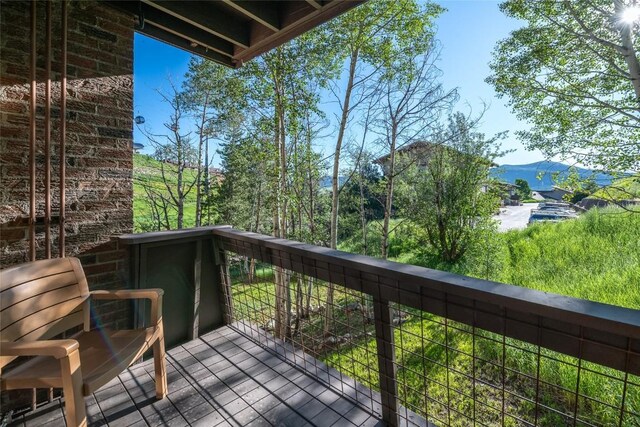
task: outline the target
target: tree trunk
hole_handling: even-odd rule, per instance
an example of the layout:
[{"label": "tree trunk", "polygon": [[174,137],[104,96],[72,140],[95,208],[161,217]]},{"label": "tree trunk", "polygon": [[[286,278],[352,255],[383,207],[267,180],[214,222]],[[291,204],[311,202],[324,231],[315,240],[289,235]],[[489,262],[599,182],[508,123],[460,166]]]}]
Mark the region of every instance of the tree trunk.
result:
[{"label": "tree trunk", "polygon": [[296,316],[293,334],[295,335],[300,329],[300,322],[303,317],[303,313],[304,309],[303,304],[303,288],[302,290],[303,283],[303,278],[301,274],[296,274]]},{"label": "tree trunk", "polygon": [[[623,55],[629,70],[630,79],[634,89],[637,103],[636,107],[640,112],[640,63],[637,58],[633,43],[632,34],[632,28],[634,24],[619,23],[620,28],[621,42],[624,50]],[[625,6],[621,0],[614,0],[616,16],[619,16],[624,10]]]},{"label": "tree trunk", "polygon": [[182,229],[184,225],[184,198],[182,185],[183,177],[183,168],[179,166],[179,170],[177,180],[177,185],[178,201],[177,208],[178,212],[177,217],[177,229]]},{"label": "tree trunk", "polygon": [[367,242],[367,223],[365,207],[365,200],[363,180],[362,169],[361,164],[361,160],[359,160],[359,166],[358,164],[359,172],[359,181],[360,203],[360,215],[362,231],[363,247],[363,254],[367,255],[368,251]]},{"label": "tree trunk", "polygon": [[177,142],[177,160],[178,166],[176,195],[177,193],[177,213],[178,211],[177,220],[177,229],[183,229],[184,213],[184,205],[183,182],[184,166],[185,160],[183,156],[183,146],[181,137],[178,133],[178,125],[176,121],[175,128],[175,138]]},{"label": "tree trunk", "polygon": [[[315,196],[313,183],[312,164],[312,156],[308,150],[307,155],[308,166],[307,171],[308,175],[309,195],[309,230],[312,242],[310,243],[315,244],[316,233],[315,226]],[[311,295],[313,290],[313,279],[310,275],[307,280],[306,294],[303,313],[302,314],[303,318],[308,318],[310,314]],[[309,136],[307,149],[311,151],[311,139]]]},{"label": "tree trunk", "polygon": [[[348,81],[346,88],[335,151],[332,176],[332,198],[330,228],[330,249],[337,249],[338,212],[339,204],[339,175],[340,157],[345,131],[349,116],[349,109],[359,51],[355,49],[351,52]],[[328,283],[324,328],[323,327],[324,336],[328,335],[333,321],[333,315],[332,311],[334,288],[332,283]]]},{"label": "tree trunk", "polygon": [[388,259],[389,234],[389,225],[393,202],[394,181],[395,175],[395,161],[396,149],[397,127],[396,123],[392,123],[392,127],[389,162],[386,189],[386,194],[384,218],[383,225],[381,255],[383,259]]},{"label": "tree trunk", "polygon": [[[286,238],[287,213],[286,192],[286,160],[285,137],[285,114],[281,89],[278,81],[274,78],[275,96],[275,126],[276,128],[275,137],[277,152],[278,175],[276,189],[277,187],[276,205],[274,219],[274,233],[275,237]],[[275,321],[276,335],[279,339],[284,339],[290,335],[290,290],[288,284],[288,275],[284,269],[276,266],[275,269],[276,274],[275,278],[276,298],[276,317]]]},{"label": "tree trunk", "polygon": [[201,227],[202,205],[202,190],[201,186],[202,172],[203,167],[202,163],[204,139],[205,139],[204,130],[206,119],[207,106],[209,94],[206,92],[199,129],[198,160],[196,182],[196,202],[195,223],[195,227]]},{"label": "tree trunk", "polygon": [[339,175],[340,157],[345,131],[349,116],[349,111],[351,95],[353,88],[355,73],[358,57],[358,50],[354,50],[351,55],[348,80],[345,93],[339,130],[334,154],[334,158],[332,176],[332,196],[330,240],[330,248],[337,249],[338,208],[339,206]]},{"label": "tree trunk", "polygon": [[[261,206],[262,194],[262,183],[260,180],[258,183],[257,193],[256,212],[256,218],[254,232],[259,233],[260,217]],[[250,281],[253,281],[255,274],[255,270],[256,262],[255,258],[251,258],[249,270],[248,274]]]},{"label": "tree trunk", "polygon": [[210,184],[209,169],[210,165],[209,156],[209,140],[210,139],[206,138],[204,147],[205,151],[204,180],[203,178],[204,183],[203,187],[205,200],[206,200],[206,224],[211,226],[211,217],[210,194]]}]

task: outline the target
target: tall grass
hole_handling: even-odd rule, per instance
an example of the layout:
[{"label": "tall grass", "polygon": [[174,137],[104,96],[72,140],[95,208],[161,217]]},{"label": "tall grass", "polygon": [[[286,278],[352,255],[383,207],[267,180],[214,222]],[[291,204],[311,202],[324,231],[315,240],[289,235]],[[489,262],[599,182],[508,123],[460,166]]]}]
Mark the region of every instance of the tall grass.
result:
[{"label": "tall grass", "polygon": [[[574,425],[572,416],[591,425],[640,426],[640,419],[628,413],[620,420],[623,397],[625,411],[640,412],[640,378],[465,325],[417,310],[395,304],[395,311],[407,320],[394,329],[395,353],[397,366],[398,396],[401,403],[438,425],[466,426],[472,424],[518,426],[525,421],[548,427]],[[524,230],[501,233],[488,233],[459,264],[444,264],[421,242],[418,229],[408,221],[399,225],[391,239],[391,251],[398,260],[561,294],[640,309],[640,216],[617,209],[595,209],[575,220],[558,223],[537,224]],[[315,356],[371,388],[379,390],[375,338],[369,335],[339,345],[325,346],[322,334],[323,312],[317,312],[304,321],[298,334],[290,338],[295,343],[302,338]],[[262,266],[257,271],[255,284],[236,280],[232,288],[238,317],[251,319],[262,325],[268,325],[274,314],[275,292],[270,266]],[[372,325],[357,324],[357,316],[336,309],[336,326],[332,332],[336,337]],[[316,304],[326,304],[326,285],[318,280],[313,290]],[[335,302],[338,307],[350,303],[354,292],[344,293],[338,286]],[[375,224],[371,228],[370,243],[379,242]],[[357,241],[343,242],[342,250],[357,247]]]},{"label": "tall grass", "polygon": [[[420,236],[421,232],[419,228],[407,221],[403,222],[390,237],[390,258],[397,261],[554,293],[636,309],[640,309],[640,214],[629,212],[619,208],[593,209],[576,219],[557,223],[538,223],[521,230],[515,230],[504,233],[489,232],[458,262],[453,264],[440,261],[438,256]],[[378,224],[374,223],[369,227],[370,255],[376,256],[379,252],[377,244],[380,240]],[[355,235],[340,245],[340,249],[351,252],[359,252],[361,245],[358,240],[361,236]]]},{"label": "tall grass", "polygon": [[618,201],[623,200],[636,199],[640,199],[640,175],[634,175],[636,176],[631,176],[620,178],[614,181],[610,186],[602,188],[592,194],[589,198]]},{"label": "tall grass", "polygon": [[[594,209],[577,219],[565,222],[536,224],[524,230],[512,231],[496,236],[498,243],[493,251],[495,267],[490,270],[489,279],[531,288],[640,310],[640,214],[630,213],[618,208],[603,209]],[[482,277],[482,272],[469,268],[471,275]],[[475,259],[482,259],[482,255],[474,254]]]}]

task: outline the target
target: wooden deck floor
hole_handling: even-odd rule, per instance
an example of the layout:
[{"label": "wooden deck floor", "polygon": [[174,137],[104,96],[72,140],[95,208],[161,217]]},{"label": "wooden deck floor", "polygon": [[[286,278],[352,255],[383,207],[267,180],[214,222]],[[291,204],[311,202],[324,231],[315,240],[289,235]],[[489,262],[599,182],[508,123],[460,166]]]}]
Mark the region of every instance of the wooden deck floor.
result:
[{"label": "wooden deck floor", "polygon": [[[223,327],[169,351],[167,361],[169,395],[159,402],[155,398],[152,361],[135,365],[86,400],[90,426],[275,426],[370,426],[383,425],[381,421],[352,400],[344,398],[333,390],[271,352],[264,349],[231,327]],[[64,426],[63,401],[55,400],[31,413],[13,420],[12,426]]]}]

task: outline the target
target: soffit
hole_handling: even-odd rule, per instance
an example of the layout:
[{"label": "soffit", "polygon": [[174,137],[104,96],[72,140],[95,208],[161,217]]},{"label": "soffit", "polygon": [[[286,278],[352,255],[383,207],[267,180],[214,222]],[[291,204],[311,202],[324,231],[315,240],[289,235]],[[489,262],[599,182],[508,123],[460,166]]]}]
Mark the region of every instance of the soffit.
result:
[{"label": "soffit", "polygon": [[135,31],[227,66],[237,68],[247,61],[304,33],[362,3],[367,0],[308,0],[286,1],[264,0],[209,0],[187,1],[141,0],[143,1],[103,1],[111,6],[137,16],[138,20]]}]

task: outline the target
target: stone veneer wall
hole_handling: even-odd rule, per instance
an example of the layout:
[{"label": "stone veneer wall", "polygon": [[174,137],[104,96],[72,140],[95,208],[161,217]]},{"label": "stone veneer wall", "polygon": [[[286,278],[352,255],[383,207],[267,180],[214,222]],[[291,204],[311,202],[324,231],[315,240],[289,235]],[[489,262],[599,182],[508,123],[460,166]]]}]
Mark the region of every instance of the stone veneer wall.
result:
[{"label": "stone veneer wall", "polygon": [[[133,231],[132,141],[133,91],[133,40],[134,18],[93,1],[73,1],[68,3],[68,55],[66,169],[66,255],[80,257],[91,289],[111,289],[127,287],[128,276],[127,253],[112,237]],[[30,1],[2,1],[0,20],[0,268],[29,261],[29,121]],[[52,212],[55,222],[59,212],[59,131],[61,2],[53,1],[53,22],[51,159],[52,169]],[[37,78],[38,82],[37,129],[37,216],[42,217],[44,213],[44,167],[46,155],[44,151],[45,2],[37,2]],[[131,314],[129,306],[121,302],[107,302],[97,309],[102,323],[118,328],[131,326]],[[44,259],[44,226],[37,225],[37,259]],[[58,226],[52,225],[52,257],[58,256]],[[17,403],[14,397],[9,402],[5,394],[1,411]]]}]

